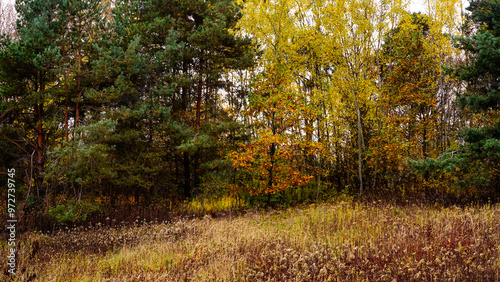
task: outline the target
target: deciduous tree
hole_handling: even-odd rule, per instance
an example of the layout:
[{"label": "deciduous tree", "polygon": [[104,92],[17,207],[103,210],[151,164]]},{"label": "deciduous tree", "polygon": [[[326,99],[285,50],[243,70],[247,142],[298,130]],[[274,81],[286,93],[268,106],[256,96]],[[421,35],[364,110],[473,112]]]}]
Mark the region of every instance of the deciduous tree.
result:
[{"label": "deciduous tree", "polygon": [[293,187],[303,186],[313,179],[313,175],[307,172],[312,170],[306,167],[306,157],[315,157],[319,151],[319,144],[308,139],[305,133],[303,117],[313,113],[313,109],[309,107],[305,97],[298,92],[291,80],[290,70],[282,65],[270,65],[257,79],[255,85],[255,91],[251,93],[249,100],[248,115],[252,116],[256,122],[254,124],[257,135],[256,139],[240,145],[240,150],[230,153],[233,166],[241,174],[237,185],[253,194],[265,194],[269,195]]}]

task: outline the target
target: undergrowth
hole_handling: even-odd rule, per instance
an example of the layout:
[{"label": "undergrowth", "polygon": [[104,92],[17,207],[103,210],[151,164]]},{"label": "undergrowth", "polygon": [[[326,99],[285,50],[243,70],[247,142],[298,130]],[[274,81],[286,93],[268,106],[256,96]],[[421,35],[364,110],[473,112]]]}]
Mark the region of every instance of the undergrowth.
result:
[{"label": "undergrowth", "polygon": [[[150,222],[138,217],[132,226],[116,224],[112,226],[91,225],[50,233],[33,232],[22,236],[18,256],[18,272],[15,277],[2,274],[6,281],[76,281],[395,281],[500,281],[500,205],[463,207],[398,206],[376,202],[370,204],[346,201],[284,210],[250,211],[241,216],[230,215],[216,218],[208,215],[191,219],[178,218],[168,222]],[[7,255],[6,243],[2,241],[2,266]]]}]

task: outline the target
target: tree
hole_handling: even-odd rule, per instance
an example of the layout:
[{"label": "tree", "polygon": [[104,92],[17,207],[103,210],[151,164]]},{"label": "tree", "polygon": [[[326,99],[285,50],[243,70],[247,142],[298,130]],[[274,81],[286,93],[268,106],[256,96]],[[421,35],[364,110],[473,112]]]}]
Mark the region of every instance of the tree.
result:
[{"label": "tree", "polygon": [[365,179],[370,173],[365,164],[367,145],[372,133],[376,108],[375,100],[378,91],[377,87],[379,62],[378,57],[382,40],[379,34],[384,34],[393,20],[398,18],[404,5],[399,0],[392,3],[373,1],[246,1],[243,20],[239,23],[245,32],[251,34],[253,39],[262,47],[263,54],[261,66],[268,64],[281,64],[292,70],[289,74],[300,87],[296,90],[306,97],[306,102],[314,111],[313,115],[306,111],[302,113],[302,121],[305,125],[304,135],[311,140],[319,140],[324,150],[320,158],[311,159],[307,162],[309,166],[315,165],[325,172],[330,183],[336,182],[338,190],[350,186],[357,186],[362,193]]},{"label": "tree", "polygon": [[[472,35],[458,38],[458,46],[468,54],[469,61],[456,69],[456,73],[467,85],[466,91],[459,95],[459,101],[462,106],[479,114],[478,128],[466,128],[463,135],[465,143],[456,159],[460,160],[457,165],[465,174],[470,173],[480,186],[496,187],[496,192],[500,186],[500,122],[498,114],[500,106],[500,55],[498,51],[500,47],[500,2],[496,0],[484,0],[480,1],[472,1],[468,9],[471,13],[469,17],[468,22],[472,29]],[[474,180],[469,177],[469,181]]]},{"label": "tree", "polygon": [[58,101],[57,94],[61,88],[58,82],[60,77],[58,71],[61,61],[59,50],[60,36],[65,28],[65,17],[57,12],[59,1],[17,1],[16,8],[19,18],[17,25],[17,37],[13,38],[9,36],[3,37],[0,43],[0,78],[2,114],[1,129],[1,136],[6,145],[2,146],[3,154],[15,159],[21,169],[26,174],[25,183],[29,192],[33,185],[37,190],[37,198],[43,200],[48,193],[47,188],[44,184],[44,173],[46,166],[46,152],[56,141],[59,135],[58,123],[60,116],[57,105]]},{"label": "tree", "polygon": [[[233,82],[224,79],[224,74],[251,66],[254,53],[251,42],[231,32],[240,16],[238,7],[231,1],[138,1],[116,1],[112,20],[104,24],[111,30],[94,42],[98,58],[89,61],[91,71],[87,77],[82,76],[81,87],[88,87],[83,100],[75,96],[75,111],[80,106],[84,115],[80,121],[80,136],[76,137],[77,149],[83,159],[93,157],[97,168],[103,170],[103,177],[95,177],[93,169],[86,170],[78,165],[57,174],[69,176],[91,187],[106,186],[110,195],[135,196],[135,200],[152,200],[155,196],[188,198],[196,193],[201,184],[203,174],[228,167],[217,168],[216,162],[221,158],[220,151],[227,150],[233,136],[237,136],[241,127],[223,107],[225,95],[233,95],[228,86]],[[61,168],[69,150],[57,150],[54,155]],[[76,72],[86,74],[83,62],[76,65]],[[94,138],[95,132],[107,132],[106,137]],[[84,47],[75,49],[81,51],[81,57],[86,55]]]},{"label": "tree", "polygon": [[[386,38],[384,59],[383,84],[380,102],[384,115],[384,121],[381,133],[375,141],[383,144],[381,155],[375,157],[381,160],[385,160],[381,166],[385,171],[385,175],[399,176],[405,168],[407,158],[413,159],[428,158],[436,148],[432,142],[437,134],[437,97],[438,83],[442,72],[438,59],[438,48],[440,32],[436,33],[432,26],[434,23],[426,16],[419,14],[412,14],[405,17],[399,24],[397,28],[390,32]],[[385,179],[393,184],[394,179]]]},{"label": "tree", "polygon": [[267,67],[264,73],[255,82],[255,92],[251,93],[249,100],[248,114],[257,121],[254,125],[257,134],[256,139],[240,145],[240,150],[231,152],[230,156],[234,168],[241,174],[237,184],[237,189],[243,189],[255,195],[262,194],[268,195],[268,205],[270,202],[270,195],[277,192],[283,191],[289,188],[303,186],[313,179],[313,175],[306,171],[311,171],[311,168],[306,168],[306,157],[316,156],[320,148],[319,144],[308,139],[305,133],[303,118],[306,113],[312,114],[313,110],[306,101],[306,97],[301,95],[290,80],[289,70],[284,65],[272,65]]},{"label": "tree", "polygon": [[[150,1],[148,11],[155,11],[143,15],[139,21],[141,45],[145,47],[144,59],[152,68],[153,72],[147,74],[147,81],[152,81],[146,89],[148,97],[144,103],[151,113],[159,113],[168,109],[169,114],[165,116],[152,115],[146,128],[156,124],[156,129],[149,132],[158,132],[157,140],[160,147],[164,148],[164,160],[175,169],[171,169],[178,186],[182,188],[182,197],[190,197],[196,193],[201,183],[202,175],[221,157],[220,151],[226,150],[231,138],[238,135],[239,127],[223,107],[225,95],[233,95],[229,86],[234,83],[223,78],[225,74],[252,66],[255,53],[251,41],[233,32],[240,17],[239,8],[233,1],[219,0],[215,1]],[[160,105],[156,111],[153,105]]]},{"label": "tree", "polygon": [[378,107],[377,102],[381,89],[381,55],[383,39],[382,35],[395,25],[402,14],[405,6],[403,1],[395,1],[390,3],[383,1],[361,1],[347,1],[327,2],[322,21],[325,32],[329,37],[326,41],[330,54],[331,60],[337,63],[331,66],[328,84],[329,97],[336,97],[331,99],[330,112],[340,114],[330,119],[338,120],[336,128],[330,130],[338,132],[335,153],[339,161],[335,164],[336,171],[344,174],[337,181],[343,189],[347,187],[356,187],[360,194],[364,193],[370,186],[375,187],[377,171],[366,165],[368,151],[373,143],[370,140],[378,128]]},{"label": "tree", "polygon": [[405,188],[429,183],[429,173],[425,174],[421,183],[415,180],[408,181],[413,170],[408,161],[435,158],[446,150],[450,144],[449,130],[453,129],[449,118],[456,109],[453,103],[453,91],[457,86],[456,80],[449,77],[442,68],[442,64],[451,62],[456,53],[450,47],[449,35],[443,34],[442,24],[426,15],[415,13],[405,15],[396,28],[390,31],[386,36],[383,57],[382,86],[380,98],[381,124],[378,135],[372,140],[380,146],[373,146],[371,151],[372,165],[376,164],[383,176],[382,180],[392,191],[396,183]]}]

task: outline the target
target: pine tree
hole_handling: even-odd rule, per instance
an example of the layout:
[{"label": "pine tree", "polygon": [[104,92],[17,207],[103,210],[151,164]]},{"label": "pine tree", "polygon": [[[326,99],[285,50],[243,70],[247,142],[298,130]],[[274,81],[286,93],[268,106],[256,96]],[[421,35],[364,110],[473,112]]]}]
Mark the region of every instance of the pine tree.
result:
[{"label": "pine tree", "polygon": [[46,153],[48,148],[57,141],[60,133],[58,123],[60,116],[58,94],[61,90],[59,82],[59,67],[61,63],[60,44],[60,36],[64,31],[66,19],[58,10],[62,1],[17,1],[16,8],[18,13],[17,30],[17,35],[15,39],[9,36],[2,37],[0,44],[0,77],[2,118],[1,126],[2,150],[2,154],[15,161],[21,172],[25,172],[25,187],[30,191],[32,187],[36,188],[36,195],[38,199],[43,199],[47,193],[47,187],[44,182],[44,174],[46,166]]},{"label": "pine tree", "polygon": [[157,99],[161,107],[170,109],[170,118],[153,121],[158,124],[159,132],[164,134],[162,140],[169,140],[163,146],[169,149],[168,161],[174,166],[183,168],[175,170],[176,178],[183,180],[179,182],[184,197],[190,197],[199,187],[204,171],[213,165],[216,160],[220,158],[220,151],[225,150],[232,136],[238,135],[238,126],[222,106],[225,102],[221,92],[222,88],[228,92],[231,81],[223,80],[223,75],[231,71],[247,68],[253,64],[253,47],[250,41],[236,36],[230,30],[235,28],[236,23],[240,16],[239,7],[232,1],[222,0],[212,1],[152,1],[149,11],[156,11],[144,17],[144,43],[152,57],[151,63],[156,71],[152,79],[162,81],[152,85],[155,95],[152,99]]},{"label": "pine tree", "polygon": [[[464,132],[464,140],[466,144],[461,155],[462,164],[460,166],[464,175],[468,172],[475,176],[476,181],[497,189],[500,185],[500,120],[498,115],[500,106],[500,2],[496,0],[483,0],[479,1],[472,1],[468,9],[471,13],[469,19],[469,24],[477,31],[468,36],[457,39],[459,47],[468,54],[469,62],[455,70],[461,79],[467,83],[467,91],[458,97],[462,106],[480,114],[483,121],[479,124],[479,128],[467,128]],[[486,181],[479,180],[484,178]]]},{"label": "pine tree", "polygon": [[[88,78],[90,84],[84,100],[87,105],[85,124],[81,125],[78,149],[88,148],[88,154],[81,157],[95,156],[96,166],[79,178],[92,180],[85,185],[107,187],[110,195],[135,195],[135,199],[150,199],[156,196],[173,196],[190,197],[201,184],[205,172],[217,171],[218,162],[234,136],[238,136],[241,126],[232,118],[224,107],[226,95],[233,94],[224,75],[232,71],[244,69],[252,64],[253,52],[251,41],[236,36],[230,31],[240,16],[238,7],[231,1],[147,1],[116,1],[112,19],[104,24],[111,30],[96,41],[98,58],[91,61],[91,72]],[[84,174],[85,170],[74,167],[63,173],[69,176],[74,170]],[[102,177],[97,177],[92,173],[98,169],[103,171]],[[99,132],[106,132],[106,137],[92,138]],[[57,155],[62,157],[63,151],[59,150]],[[219,162],[224,168],[229,166]]]}]

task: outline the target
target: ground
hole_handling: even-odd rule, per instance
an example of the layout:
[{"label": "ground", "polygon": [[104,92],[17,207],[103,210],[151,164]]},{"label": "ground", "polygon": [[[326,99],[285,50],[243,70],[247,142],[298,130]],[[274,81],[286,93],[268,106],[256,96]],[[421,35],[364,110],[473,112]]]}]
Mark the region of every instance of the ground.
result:
[{"label": "ground", "polygon": [[[489,205],[462,207],[446,207],[386,204],[381,202],[365,203],[343,201],[290,209],[250,211],[242,215],[214,218],[207,216],[191,219],[179,218],[170,222],[149,222],[139,219],[132,226],[117,224],[113,227],[103,227],[96,223],[70,230],[63,230],[50,234],[37,233],[23,234],[18,255],[18,272],[11,281],[76,281],[443,281],[447,280],[466,281],[500,281],[500,205]],[[2,242],[2,262],[9,251]]]}]

